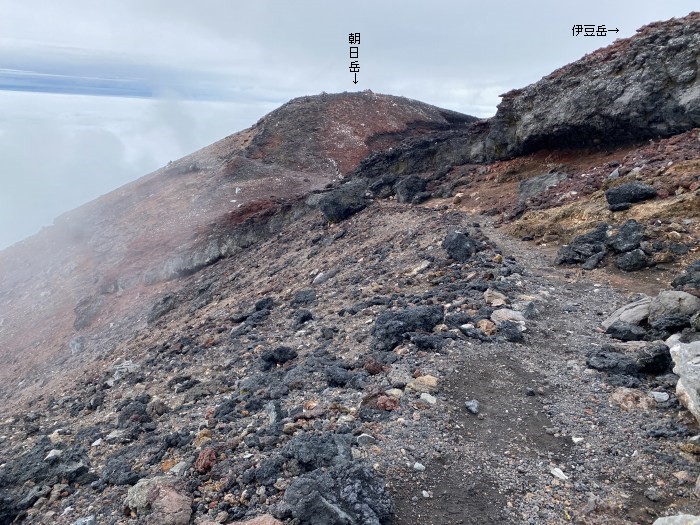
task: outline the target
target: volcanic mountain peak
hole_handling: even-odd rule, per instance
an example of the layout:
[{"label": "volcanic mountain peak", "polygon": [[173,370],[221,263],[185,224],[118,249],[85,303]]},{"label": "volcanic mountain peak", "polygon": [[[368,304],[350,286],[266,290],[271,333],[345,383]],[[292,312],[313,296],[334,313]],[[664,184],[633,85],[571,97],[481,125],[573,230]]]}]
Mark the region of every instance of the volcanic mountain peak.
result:
[{"label": "volcanic mountain peak", "polygon": [[[119,330],[144,318],[143,308],[165,288],[155,284],[191,273],[257,241],[297,215],[305,197],[326,187],[354,170],[370,152],[397,146],[403,139],[430,131],[463,127],[477,119],[401,97],[362,92],[301,97],[284,104],[250,128],[223,139],[58,218],[54,226],[0,253],[0,290],[7,304],[0,333],[5,351],[0,357],[0,395],[16,395],[17,384],[33,374],[36,366],[50,371],[55,358],[64,363],[71,355],[91,350],[102,353],[124,334]],[[107,341],[90,339],[92,334],[111,334]]]},{"label": "volcanic mountain peak", "polygon": [[656,24],[506,96],[492,119],[482,120],[407,99],[368,92],[298,97],[241,131],[58,218],[54,226],[0,253],[0,394],[7,417],[0,420],[0,523],[226,523],[317,524],[500,523],[645,523],[676,511],[700,512],[694,491],[698,445],[696,418],[700,419],[696,362],[700,330],[700,212],[700,78],[700,14]]}]

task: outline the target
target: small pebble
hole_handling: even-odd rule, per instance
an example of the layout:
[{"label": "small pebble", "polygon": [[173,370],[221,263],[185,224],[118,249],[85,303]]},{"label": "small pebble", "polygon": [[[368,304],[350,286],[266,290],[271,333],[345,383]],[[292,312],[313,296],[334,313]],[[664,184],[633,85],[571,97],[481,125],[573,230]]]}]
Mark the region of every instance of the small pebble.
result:
[{"label": "small pebble", "polygon": [[653,391],[651,393],[655,400],[660,403],[668,401],[670,399],[670,395],[666,392],[661,392]]},{"label": "small pebble", "polygon": [[563,481],[565,481],[569,479],[568,477],[561,469],[557,468],[553,468],[550,472],[553,476]]},{"label": "small pebble", "polygon": [[425,466],[422,464],[418,462],[415,462],[413,466],[413,469],[416,471],[421,472],[425,471]]},{"label": "small pebble", "polygon": [[467,409],[470,413],[475,415],[480,413],[479,412],[479,408],[480,408],[478,400],[474,399],[473,399],[466,402],[465,405]]},{"label": "small pebble", "polygon": [[360,435],[357,438],[357,444],[360,446],[364,446],[375,443],[376,442],[376,438],[368,434],[365,433]]},{"label": "small pebble", "polygon": [[421,400],[431,405],[435,405],[437,401],[436,397],[433,396],[427,393],[422,393],[420,397]]}]

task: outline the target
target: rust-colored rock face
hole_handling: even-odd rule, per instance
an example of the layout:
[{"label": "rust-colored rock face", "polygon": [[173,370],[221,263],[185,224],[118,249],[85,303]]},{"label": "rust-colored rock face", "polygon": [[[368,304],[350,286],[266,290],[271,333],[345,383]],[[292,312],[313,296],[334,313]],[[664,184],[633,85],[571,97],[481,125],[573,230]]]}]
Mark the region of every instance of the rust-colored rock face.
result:
[{"label": "rust-colored rock face", "polygon": [[0,253],[0,399],[16,396],[18,387],[37,386],[54,370],[90,356],[106,355],[130,333],[124,329],[145,323],[147,309],[158,295],[168,291],[168,280],[191,273],[255,241],[296,216],[305,197],[350,173],[369,153],[396,146],[404,138],[430,130],[462,127],[475,118],[403,98],[364,92],[296,98],[249,127],[58,218],[54,225]]}]

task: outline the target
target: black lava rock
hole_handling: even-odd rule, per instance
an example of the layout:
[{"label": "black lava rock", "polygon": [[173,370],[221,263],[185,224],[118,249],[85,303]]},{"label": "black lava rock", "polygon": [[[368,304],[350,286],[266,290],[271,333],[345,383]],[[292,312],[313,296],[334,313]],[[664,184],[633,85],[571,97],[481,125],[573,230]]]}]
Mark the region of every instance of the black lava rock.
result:
[{"label": "black lava rock", "polygon": [[394,192],[394,185],[399,176],[388,174],[379,177],[371,182],[368,188],[372,195],[376,198],[389,198]]},{"label": "black lava rock", "polygon": [[395,194],[398,202],[403,203],[408,203],[412,202],[414,198],[425,190],[427,182],[423,179],[415,175],[411,175],[404,178],[397,183],[394,187]]},{"label": "black lava rock", "polygon": [[110,484],[119,486],[124,485],[135,485],[142,476],[132,470],[131,466],[125,461],[117,457],[112,457],[107,462],[104,468],[101,476],[103,481]]},{"label": "black lava rock", "polygon": [[639,371],[643,373],[658,375],[670,372],[673,364],[669,348],[666,344],[660,343],[653,343],[639,353],[636,360],[638,365]]},{"label": "black lava rock", "polygon": [[690,326],[690,317],[683,315],[670,315],[655,320],[650,323],[651,327],[662,332],[678,332]]},{"label": "black lava rock", "polygon": [[618,233],[609,239],[607,243],[608,247],[612,249],[616,253],[623,253],[631,251],[640,247],[640,244],[644,238],[644,226],[633,220],[629,220],[619,229]]},{"label": "black lava rock", "polygon": [[603,258],[606,250],[605,245],[607,238],[607,233],[610,227],[604,223],[587,233],[576,236],[569,244],[561,247],[557,255],[556,264],[569,264],[586,263],[588,269],[593,269]]},{"label": "black lava rock", "polygon": [[307,288],[296,292],[292,301],[292,306],[301,305],[310,305],[316,301],[316,291],[312,288]]},{"label": "black lava rock", "polygon": [[344,463],[351,460],[351,437],[329,433],[318,435],[303,433],[297,435],[288,442],[283,449],[283,455],[290,459],[296,459],[303,471],[308,472],[316,469]]},{"label": "black lava rock", "polygon": [[327,379],[329,387],[344,387],[350,381],[352,376],[349,371],[339,366],[335,365],[330,367],[326,371]]},{"label": "black lava rock", "polygon": [[637,362],[633,359],[621,353],[603,349],[597,349],[589,353],[587,360],[587,365],[591,368],[612,374],[633,375],[637,374],[639,370]]},{"label": "black lava rock", "polygon": [[700,258],[698,260],[689,265],[684,271],[674,278],[672,282],[673,288],[691,293],[694,291],[700,291]]},{"label": "black lava rock", "polygon": [[313,319],[313,314],[308,310],[304,309],[300,309],[295,311],[293,315],[294,323],[296,327],[300,327],[305,323]]},{"label": "black lava rock", "polygon": [[293,348],[285,346],[280,346],[270,350],[265,351],[261,356],[261,358],[265,364],[265,368],[269,369],[279,364],[285,363],[297,357],[297,353]]},{"label": "black lava rock", "polygon": [[274,301],[271,297],[268,297],[261,299],[256,302],[254,307],[256,312],[257,311],[266,310],[271,310],[274,306]]},{"label": "black lava rock", "polygon": [[146,405],[140,401],[133,401],[120,408],[117,419],[117,423],[120,428],[124,428],[134,423],[140,424],[150,422],[152,418],[147,414]]},{"label": "black lava rock", "polygon": [[501,322],[498,326],[498,334],[506,340],[510,342],[521,343],[525,341],[524,335],[519,326],[515,323],[511,321],[506,321]]},{"label": "black lava rock", "polygon": [[440,351],[444,342],[443,338],[439,336],[427,334],[417,333],[413,332],[408,335],[412,343],[420,350]]},{"label": "black lava rock", "polygon": [[374,337],[373,346],[375,350],[384,351],[390,351],[408,337],[410,332],[422,331],[429,332],[443,320],[443,307],[439,305],[421,306],[408,308],[398,311],[390,311],[384,312],[377,317],[371,333]]},{"label": "black lava rock", "polygon": [[280,456],[273,456],[262,461],[259,467],[254,472],[256,480],[262,485],[268,486],[273,485],[281,474],[284,463],[284,459]]},{"label": "black lava rock", "polygon": [[447,234],[441,245],[447,252],[450,257],[455,260],[461,262],[465,262],[478,251],[478,244],[462,232],[454,231]]},{"label": "black lava rock", "polygon": [[319,201],[319,207],[326,219],[330,222],[339,222],[346,219],[365,208],[369,202],[365,196],[366,186],[362,181],[351,181],[338,188],[327,193],[322,196]]},{"label": "black lava rock", "polygon": [[635,182],[627,183],[610,189],[605,192],[606,199],[610,205],[617,205],[625,203],[635,203],[654,198],[657,194],[653,187],[643,183],[636,181]]},{"label": "black lava rock", "polygon": [[391,500],[385,489],[383,480],[376,476],[372,469],[363,464],[347,462],[329,469],[325,472],[318,470],[295,479],[285,493],[284,501],[289,507],[294,518],[299,520],[300,525],[348,525],[352,524],[373,525],[391,525],[393,510]]},{"label": "black lava rock", "polygon": [[646,330],[639,326],[620,321],[616,321],[607,328],[606,333],[617,339],[624,341],[640,341],[644,339],[646,335]]},{"label": "black lava rock", "polygon": [[591,255],[582,265],[581,268],[585,270],[593,270],[602,262],[605,257],[606,253],[603,251]]},{"label": "black lava rock", "polygon": [[269,317],[270,313],[270,309],[260,309],[262,310],[257,310],[253,312],[249,315],[245,321],[245,324],[251,326],[257,326],[261,324]]},{"label": "black lava rock", "polygon": [[631,272],[640,270],[649,266],[651,262],[649,258],[642,249],[636,249],[635,250],[622,254],[616,258],[615,263],[618,268],[624,271]]}]

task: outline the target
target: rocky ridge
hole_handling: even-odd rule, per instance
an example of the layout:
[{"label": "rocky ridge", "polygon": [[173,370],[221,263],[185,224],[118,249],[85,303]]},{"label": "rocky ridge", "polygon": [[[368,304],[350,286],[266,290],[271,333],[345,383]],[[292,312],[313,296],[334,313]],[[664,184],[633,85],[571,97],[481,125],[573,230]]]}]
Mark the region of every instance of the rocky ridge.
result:
[{"label": "rocky ridge", "polygon": [[464,126],[475,118],[406,99],[364,92],[298,98],[262,118],[256,125],[222,140],[58,218],[53,227],[0,253],[0,299],[4,307],[0,323],[0,337],[5,350],[0,357],[0,396],[16,398],[18,385],[27,389],[29,377],[36,388],[59,367],[70,368],[74,355],[107,353],[129,331],[147,320],[142,305],[168,289],[168,281],[193,273],[279,230],[282,226],[315,208],[304,199],[347,175],[367,153],[396,145],[403,138],[430,130]]},{"label": "rocky ridge", "polygon": [[[698,514],[696,414],[697,262],[698,240],[698,148],[696,127],[697,79],[696,13],[683,19],[654,24],[525,88],[506,95],[495,118],[482,121],[413,101],[369,93],[303,97],[290,102],[255,125],[61,218],[54,228],[1,254],[0,294],[4,302],[0,338],[13,351],[2,354],[8,412],[0,423],[0,523],[269,523],[312,524],[591,523],[668,523],[676,513]],[[590,273],[553,266],[553,241],[572,241],[560,250],[559,263],[583,263]],[[563,109],[543,116],[541,102]],[[577,106],[588,99],[605,102],[604,107]],[[51,261],[35,256],[42,249],[56,254]],[[617,288],[649,294],[625,296]]]}]

